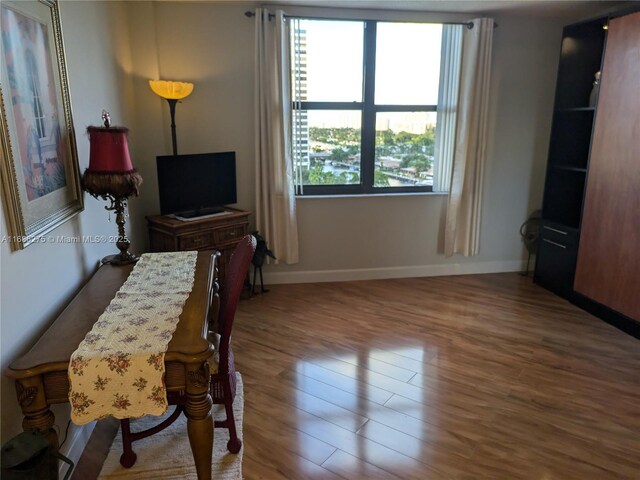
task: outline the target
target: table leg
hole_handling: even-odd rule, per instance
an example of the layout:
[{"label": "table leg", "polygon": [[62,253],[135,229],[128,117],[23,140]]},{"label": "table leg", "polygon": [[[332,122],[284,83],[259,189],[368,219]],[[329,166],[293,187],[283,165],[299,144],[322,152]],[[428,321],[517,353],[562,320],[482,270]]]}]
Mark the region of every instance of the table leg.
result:
[{"label": "table leg", "polygon": [[[55,417],[53,413],[49,408],[46,399],[43,382],[41,376],[32,377],[16,380],[15,384],[18,401],[24,416],[22,426],[24,431],[38,430],[44,433],[48,440],[51,446],[51,451],[57,452],[59,442],[57,433],[53,428],[55,421]],[[57,478],[58,474],[57,461],[54,456],[49,456],[50,460],[48,470],[52,478]]]},{"label": "table leg", "polygon": [[203,364],[190,364],[186,365],[187,375],[187,386],[186,390],[187,396],[186,404],[187,426],[189,440],[195,462],[198,480],[211,480],[211,469],[213,445],[213,419],[211,415],[212,401],[209,390],[210,376],[208,363],[204,362]]}]

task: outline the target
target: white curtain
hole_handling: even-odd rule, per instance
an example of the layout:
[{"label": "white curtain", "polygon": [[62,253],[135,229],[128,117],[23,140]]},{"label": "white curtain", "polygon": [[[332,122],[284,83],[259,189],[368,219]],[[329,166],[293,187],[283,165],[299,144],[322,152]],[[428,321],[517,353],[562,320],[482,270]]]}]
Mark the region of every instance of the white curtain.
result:
[{"label": "white curtain", "polygon": [[265,8],[257,8],[255,12],[256,58],[255,96],[256,100],[255,138],[256,144],[256,227],[267,240],[271,249],[279,260],[289,264],[298,262],[298,239],[294,185],[293,155],[291,141],[291,122],[290,55],[290,40],[287,22],[281,9],[272,14]]},{"label": "white curtain", "polygon": [[487,18],[473,19],[473,29],[465,29],[463,39],[459,97],[451,185],[449,193],[445,225],[445,255],[450,256],[457,252],[466,256],[475,255],[479,252],[479,241],[483,176],[486,153],[491,52],[494,23],[493,19]]},{"label": "white curtain", "polygon": [[460,69],[461,63],[463,31],[464,25],[443,25],[441,51],[441,58],[436,128],[435,157],[433,172],[433,192],[448,192],[450,188],[455,136],[460,80]]}]

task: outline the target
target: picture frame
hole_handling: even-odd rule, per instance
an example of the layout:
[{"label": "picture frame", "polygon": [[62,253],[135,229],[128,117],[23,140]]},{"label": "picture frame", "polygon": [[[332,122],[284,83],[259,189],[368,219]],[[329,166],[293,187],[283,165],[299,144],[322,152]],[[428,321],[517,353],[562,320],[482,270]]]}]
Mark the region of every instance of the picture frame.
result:
[{"label": "picture frame", "polygon": [[1,183],[8,235],[1,241],[9,243],[12,252],[43,240],[45,235],[83,210],[84,206],[80,182],[79,168],[61,25],[57,0],[3,1],[0,5],[0,20],[2,35],[0,46],[0,153]]}]

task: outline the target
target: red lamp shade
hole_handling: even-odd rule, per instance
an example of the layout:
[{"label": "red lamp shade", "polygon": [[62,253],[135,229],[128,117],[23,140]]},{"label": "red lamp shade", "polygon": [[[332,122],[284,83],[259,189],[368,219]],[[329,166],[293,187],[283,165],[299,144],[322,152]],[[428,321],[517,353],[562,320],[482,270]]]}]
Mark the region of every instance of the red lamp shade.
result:
[{"label": "red lamp shade", "polygon": [[119,127],[96,127],[90,126],[87,130],[90,141],[90,161],[88,169],[90,171],[121,173],[128,173],[134,170],[131,160],[128,147],[128,129]]},{"label": "red lamp shade", "polygon": [[138,195],[142,179],[132,165],[128,147],[128,129],[121,127],[101,127],[89,126],[87,130],[90,141],[90,157],[89,166],[85,171],[82,178],[82,188],[94,196],[124,198]]}]

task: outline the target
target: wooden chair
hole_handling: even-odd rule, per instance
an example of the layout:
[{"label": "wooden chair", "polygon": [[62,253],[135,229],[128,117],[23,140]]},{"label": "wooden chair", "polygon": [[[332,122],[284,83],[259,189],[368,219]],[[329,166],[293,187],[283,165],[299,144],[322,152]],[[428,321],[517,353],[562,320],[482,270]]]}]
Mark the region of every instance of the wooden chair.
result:
[{"label": "wooden chair", "polygon": [[[236,310],[256,247],[256,239],[250,235],[246,235],[237,245],[228,264],[223,285],[220,292],[219,309],[215,309],[215,304],[218,300],[213,292],[210,302],[210,312],[220,311],[214,323],[210,317],[210,340],[216,347],[214,355],[209,360],[211,372],[210,392],[214,404],[221,404],[225,406],[226,420],[215,422],[215,428],[225,428],[229,430],[230,439],[226,445],[230,453],[238,453],[241,448],[242,444],[237,435],[232,405],[236,394],[236,373],[233,352],[231,345],[232,328]],[[215,292],[215,286],[210,291]]]},{"label": "wooden chair", "polygon": [[[209,296],[207,314],[209,322],[209,339],[216,349],[209,360],[211,374],[210,393],[214,404],[224,404],[226,419],[221,421],[215,421],[214,428],[228,428],[230,437],[227,446],[230,453],[238,453],[243,445],[237,435],[232,405],[236,394],[236,374],[233,353],[231,346],[231,334],[236,308],[242,292],[256,246],[256,239],[248,234],[236,246],[227,267],[223,286],[219,294],[217,267],[221,253],[216,251],[212,255],[208,283]],[[137,432],[131,432],[130,419],[121,419],[123,450],[120,460],[121,465],[128,469],[134,465],[137,457],[131,446],[133,442],[157,433],[171,425],[183,411],[186,398],[184,392],[168,392],[168,401],[170,405],[176,405],[174,412],[161,423],[151,428]]]}]

